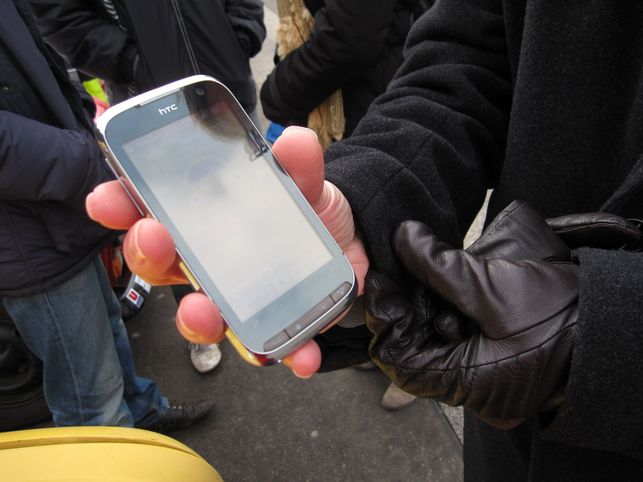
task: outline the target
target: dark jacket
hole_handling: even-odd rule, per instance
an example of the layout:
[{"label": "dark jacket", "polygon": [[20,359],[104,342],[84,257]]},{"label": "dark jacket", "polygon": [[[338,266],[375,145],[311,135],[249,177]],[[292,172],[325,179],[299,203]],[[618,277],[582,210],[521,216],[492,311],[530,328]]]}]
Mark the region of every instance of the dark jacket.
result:
[{"label": "dark jacket", "polygon": [[411,14],[417,5],[417,0],[305,0],[305,5],[315,17],[314,29],[308,41],[281,60],[262,86],[260,96],[264,113],[268,119],[284,125],[306,125],[308,114],[335,91],[341,88],[346,122],[345,136],[350,135],[372,101],[385,90],[388,83],[401,63],[403,45],[411,24]]},{"label": "dark jacket", "polygon": [[[377,100],[351,137],[328,148],[326,174],[346,194],[373,261],[373,267],[402,283],[407,281],[391,250],[391,236],[401,220],[421,220],[451,243],[459,246],[489,187],[494,189],[486,219],[491,219],[514,199],[528,201],[545,217],[602,210],[643,219],[643,90],[640,82],[643,65],[643,3],[637,0],[580,2],[496,0],[440,0],[415,25],[408,39],[408,56],[386,93]],[[643,471],[643,253],[579,249],[580,277],[579,314],[574,352],[564,403],[553,418],[540,417],[506,433],[479,422],[465,427],[465,472],[469,481],[639,480]]]},{"label": "dark jacket", "polygon": [[77,91],[68,79],[61,60],[50,54],[39,36],[28,7],[22,0],[0,2],[0,247],[0,296],[22,296],[34,294],[62,283],[84,268],[98,253],[110,236],[109,232],[91,221],[84,211],[84,198],[97,184],[110,178],[92,133],[91,122]]},{"label": "dark jacket", "polygon": [[43,37],[73,66],[84,72],[108,81],[109,90],[114,101],[121,101],[135,93],[142,92],[180,78],[199,73],[213,76],[229,87],[247,111],[256,108],[256,91],[248,60],[260,50],[265,34],[262,3],[258,0],[202,0],[196,1],[114,0],[118,22],[106,11],[102,0],[31,0]]}]

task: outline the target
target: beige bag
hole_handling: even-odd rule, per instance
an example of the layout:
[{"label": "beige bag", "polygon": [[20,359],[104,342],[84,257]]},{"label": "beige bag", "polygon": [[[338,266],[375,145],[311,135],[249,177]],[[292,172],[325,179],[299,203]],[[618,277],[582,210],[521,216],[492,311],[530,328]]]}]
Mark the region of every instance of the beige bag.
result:
[{"label": "beige bag", "polygon": [[[303,0],[278,0],[278,9],[280,20],[277,32],[277,53],[281,59],[300,46],[310,37],[314,23],[314,19],[304,4]],[[310,113],[308,117],[308,127],[316,132],[324,149],[328,147],[332,142],[342,139],[345,128],[345,122],[341,89],[337,90]]]}]

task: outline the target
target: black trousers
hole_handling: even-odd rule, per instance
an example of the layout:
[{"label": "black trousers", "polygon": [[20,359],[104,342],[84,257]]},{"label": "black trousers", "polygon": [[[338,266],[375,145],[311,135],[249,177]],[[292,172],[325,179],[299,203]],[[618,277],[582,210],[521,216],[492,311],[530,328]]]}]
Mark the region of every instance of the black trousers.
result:
[{"label": "black trousers", "polygon": [[470,411],[465,409],[464,418],[464,481],[469,482],[514,482],[527,481],[533,429],[533,421],[528,421],[511,430],[505,431],[496,429],[477,417]]}]

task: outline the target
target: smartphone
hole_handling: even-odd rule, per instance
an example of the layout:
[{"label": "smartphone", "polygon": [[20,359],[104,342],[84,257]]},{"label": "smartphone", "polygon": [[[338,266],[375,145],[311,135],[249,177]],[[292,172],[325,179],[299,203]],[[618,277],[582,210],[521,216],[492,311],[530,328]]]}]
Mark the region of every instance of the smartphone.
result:
[{"label": "smartphone", "polygon": [[97,121],[100,144],[112,169],[142,213],[161,222],[173,235],[181,267],[194,289],[204,293],[215,302],[228,326],[228,338],[247,361],[256,365],[266,365],[279,360],[316,334],[352,304],[356,293],[356,281],[351,265],[233,95],[224,85],[211,77],[199,75],[186,78],[152,90],[109,108]]}]

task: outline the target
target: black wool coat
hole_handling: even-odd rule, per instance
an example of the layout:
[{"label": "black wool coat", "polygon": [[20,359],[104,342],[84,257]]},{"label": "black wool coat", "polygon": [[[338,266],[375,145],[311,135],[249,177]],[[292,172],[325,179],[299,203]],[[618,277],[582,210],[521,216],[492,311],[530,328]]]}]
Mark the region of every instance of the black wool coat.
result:
[{"label": "black wool coat", "polygon": [[108,82],[113,102],[119,102],[131,96],[131,86],[140,93],[181,78],[196,74],[213,75],[230,89],[247,111],[254,110],[256,106],[256,90],[248,59],[259,51],[266,34],[263,18],[263,6],[260,0],[159,1],[155,0],[113,0],[118,21],[108,14],[102,0],[30,0],[44,38],[74,67]]},{"label": "black wool coat", "polygon": [[[401,220],[414,219],[426,223],[453,245],[458,246],[490,187],[494,189],[486,219],[490,220],[515,198],[530,202],[544,217],[601,210],[643,219],[643,17],[642,1],[477,0],[439,0],[411,29],[406,59],[386,93],[375,102],[350,139],[332,145],[327,153],[327,177],[346,194],[375,268],[402,283],[407,281],[391,250],[391,236]],[[468,416],[465,431],[465,470],[467,481],[562,480],[639,480],[643,469],[643,254],[585,248],[577,251],[580,267],[579,320],[565,401],[553,418],[536,418],[509,432],[500,432]]]},{"label": "black wool coat", "polygon": [[310,112],[338,89],[342,89],[342,94],[346,124],[345,137],[351,133],[373,100],[386,89],[388,83],[401,63],[403,46],[411,24],[411,15],[417,4],[417,0],[305,0],[305,4],[315,19],[315,25],[310,38],[301,46],[283,58],[262,85],[260,97],[264,113],[268,119],[284,125],[307,125],[307,117]]}]

